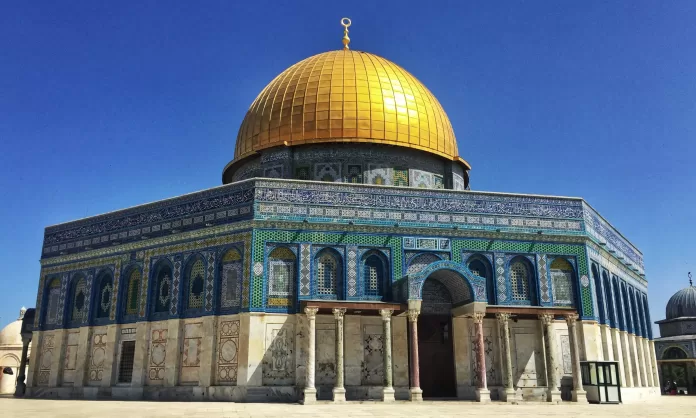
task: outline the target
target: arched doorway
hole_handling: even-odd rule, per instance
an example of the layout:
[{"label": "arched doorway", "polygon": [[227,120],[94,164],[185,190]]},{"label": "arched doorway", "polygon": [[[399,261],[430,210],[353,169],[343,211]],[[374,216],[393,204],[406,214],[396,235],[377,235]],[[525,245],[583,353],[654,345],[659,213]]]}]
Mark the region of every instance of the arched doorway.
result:
[{"label": "arched doorway", "polygon": [[473,301],[471,289],[464,278],[455,271],[442,269],[433,271],[423,283],[421,292],[422,298],[421,313],[418,320],[418,340],[420,384],[424,397],[439,398],[456,396],[456,384],[451,310],[455,307]]}]

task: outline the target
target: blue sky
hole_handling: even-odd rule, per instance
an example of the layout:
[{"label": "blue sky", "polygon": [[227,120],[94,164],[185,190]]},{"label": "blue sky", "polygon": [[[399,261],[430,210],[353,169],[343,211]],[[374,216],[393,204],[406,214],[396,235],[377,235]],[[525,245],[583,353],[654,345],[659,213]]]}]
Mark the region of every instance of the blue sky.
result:
[{"label": "blue sky", "polygon": [[583,197],[644,252],[652,320],[663,319],[665,303],[674,292],[687,285],[686,271],[696,271],[694,208],[696,181],[693,165],[696,148],[696,53],[696,1],[546,1],[464,2],[412,1],[320,2],[256,0],[252,2],[231,1],[53,2],[6,2],[0,15],[0,290],[0,327],[15,318],[21,305],[34,306],[40,269],[39,260],[44,227],[219,185],[223,166],[232,158],[237,130],[248,107],[263,87],[281,70],[310,55],[341,47],[340,17],[352,17],[351,47],[384,56],[409,70],[437,96],[451,119],[462,156],[472,164],[472,189]]}]

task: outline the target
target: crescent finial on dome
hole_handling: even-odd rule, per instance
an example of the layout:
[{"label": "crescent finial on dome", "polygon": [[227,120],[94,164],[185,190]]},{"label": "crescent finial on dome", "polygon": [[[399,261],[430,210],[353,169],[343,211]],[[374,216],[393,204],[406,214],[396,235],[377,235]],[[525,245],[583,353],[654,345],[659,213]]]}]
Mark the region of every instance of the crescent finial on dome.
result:
[{"label": "crescent finial on dome", "polygon": [[344,35],[342,40],[343,46],[344,44],[343,50],[347,50],[351,49],[349,47],[350,39],[348,36],[348,27],[350,27],[352,22],[349,18],[344,17],[340,20],[341,24],[344,28]]}]

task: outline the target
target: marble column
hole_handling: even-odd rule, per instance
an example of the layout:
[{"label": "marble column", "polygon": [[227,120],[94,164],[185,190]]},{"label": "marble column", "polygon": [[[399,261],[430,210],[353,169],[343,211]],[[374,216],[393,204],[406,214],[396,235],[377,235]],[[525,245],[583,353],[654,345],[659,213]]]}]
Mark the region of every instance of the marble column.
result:
[{"label": "marble column", "polygon": [[309,404],[316,403],[315,371],[316,357],[316,315],[318,311],[318,308],[310,307],[305,307],[305,311],[308,321],[308,350],[306,370],[306,382],[304,390],[304,395],[303,404]]},{"label": "marble column", "polygon": [[346,398],[345,396],[344,377],[344,316],[347,309],[339,308],[334,308],[332,311],[337,323],[335,327],[336,333],[335,341],[336,377],[335,387],[333,389],[333,402],[345,402]]},{"label": "marble column", "polygon": [[[29,335],[22,334],[22,341],[23,345],[17,379],[16,388],[14,395],[16,397],[23,397],[25,393],[26,389],[25,378],[26,380],[26,370],[28,354],[28,348],[31,341],[31,336]],[[36,350],[38,355],[39,350]]]},{"label": "marble column", "polygon": [[393,310],[387,309],[381,309],[379,312],[383,321],[383,350],[384,360],[383,358],[384,374],[383,401],[386,402],[391,402],[395,400],[394,395],[395,392],[393,387],[392,364],[391,317],[393,313]]},{"label": "marble column", "polygon": [[559,389],[560,384],[558,380],[557,365],[557,357],[555,339],[554,340],[553,324],[554,316],[551,314],[541,314],[539,317],[543,325],[543,330],[544,344],[546,353],[547,379],[548,390],[547,399],[550,402],[557,403],[561,401],[561,392]]},{"label": "marble column", "polygon": [[485,348],[483,326],[483,320],[485,316],[485,312],[475,312],[472,316],[476,331],[478,374],[478,379],[479,385],[476,391],[476,398],[478,402],[490,402],[490,392],[487,387]]},{"label": "marble column", "polygon": [[573,313],[565,316],[567,324],[569,336],[570,350],[572,366],[573,381],[572,402],[587,403],[586,391],[583,389],[582,381],[579,352],[576,323],[578,319],[578,314]]},{"label": "marble column", "polygon": [[504,385],[505,385],[501,400],[508,402],[516,402],[516,393],[514,388],[513,375],[511,356],[510,335],[509,323],[510,313],[497,313],[496,317],[499,323],[501,337],[503,349],[502,357],[505,376]]},{"label": "marble column", "polygon": [[410,349],[410,379],[411,383],[410,392],[410,401],[422,401],[422,391],[420,387],[419,361],[418,342],[418,322],[419,310],[415,309],[408,309],[408,318],[410,330],[410,337],[409,341]]},{"label": "marble column", "polygon": [[623,383],[623,387],[634,387],[633,373],[632,354],[629,343],[629,335],[627,331],[620,331],[622,348],[622,355],[624,364],[625,378]]}]

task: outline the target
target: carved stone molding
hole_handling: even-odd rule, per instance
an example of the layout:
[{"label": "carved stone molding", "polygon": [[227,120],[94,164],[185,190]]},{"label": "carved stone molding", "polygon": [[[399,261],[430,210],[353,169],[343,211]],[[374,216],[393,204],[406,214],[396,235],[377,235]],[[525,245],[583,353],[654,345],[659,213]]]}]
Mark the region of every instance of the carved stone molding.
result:
[{"label": "carved stone molding", "polygon": [[393,310],[389,309],[380,309],[379,312],[384,322],[385,321],[390,321],[393,313]]},{"label": "carved stone molding", "polygon": [[315,307],[305,307],[305,314],[306,314],[308,319],[310,320],[314,320],[319,309]]},{"label": "carved stone molding", "polygon": [[334,314],[335,319],[339,320],[343,320],[346,310],[345,308],[333,308],[332,310],[333,316]]}]

